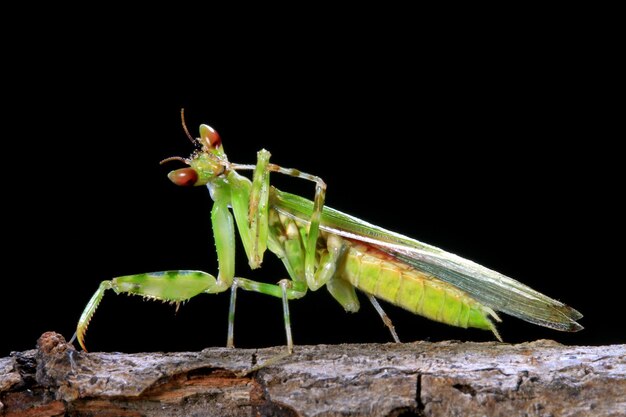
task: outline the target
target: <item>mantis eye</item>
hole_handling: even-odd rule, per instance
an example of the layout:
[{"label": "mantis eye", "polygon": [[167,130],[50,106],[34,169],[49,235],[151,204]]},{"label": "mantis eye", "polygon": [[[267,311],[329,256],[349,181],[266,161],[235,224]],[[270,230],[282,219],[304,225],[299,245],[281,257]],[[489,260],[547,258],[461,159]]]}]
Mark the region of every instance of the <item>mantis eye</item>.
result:
[{"label": "mantis eye", "polygon": [[201,140],[210,147],[216,149],[221,146],[221,139],[219,135],[215,129],[203,123],[200,127],[200,132]]},{"label": "mantis eye", "polygon": [[168,173],[168,178],[175,184],[179,186],[194,186],[198,180],[198,173],[192,168],[187,167],[175,170]]}]

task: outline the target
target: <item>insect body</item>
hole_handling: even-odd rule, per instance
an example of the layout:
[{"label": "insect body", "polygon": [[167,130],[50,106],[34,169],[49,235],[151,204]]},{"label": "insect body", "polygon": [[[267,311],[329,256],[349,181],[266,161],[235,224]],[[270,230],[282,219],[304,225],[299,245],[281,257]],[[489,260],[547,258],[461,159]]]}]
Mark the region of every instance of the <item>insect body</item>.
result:
[{"label": "insect body", "polygon": [[[180,303],[202,293],[219,293],[231,289],[231,298],[228,322],[227,346],[234,346],[234,319],[237,288],[282,298],[288,349],[293,349],[288,301],[303,297],[308,290],[316,290],[325,286],[346,311],[355,312],[360,309],[356,289],[365,293],[391,332],[395,341],[399,341],[391,322],[375,299],[381,299],[433,320],[465,328],[472,327],[491,331],[500,339],[493,321],[501,321],[496,310],[539,325],[563,331],[577,331],[583,328],[575,321],[583,316],[572,308],[506,276],[435,247],[384,229],[323,205],[327,186],[320,178],[294,169],[284,168],[269,162],[270,154],[265,150],[258,151],[256,165],[235,164],[228,161],[218,134],[207,125],[200,125],[200,139],[192,139],[183,123],[186,133],[199,149],[188,158],[169,158],[164,161],[179,160],[190,166],[170,172],[169,177],[175,184],[182,186],[207,186],[214,202],[211,217],[219,268],[217,277],[205,272],[181,270],[129,275],[102,282],[80,317],[76,333],[80,345],[85,349],[84,338],[89,323],[107,289],[175,303]],[[289,276],[276,284],[259,282],[235,276],[235,244],[236,230],[240,236],[251,268],[260,268],[266,248],[278,256],[285,266]],[[315,182],[314,201],[270,187],[269,181],[271,171]],[[238,172],[246,170],[253,170],[252,181]]]}]

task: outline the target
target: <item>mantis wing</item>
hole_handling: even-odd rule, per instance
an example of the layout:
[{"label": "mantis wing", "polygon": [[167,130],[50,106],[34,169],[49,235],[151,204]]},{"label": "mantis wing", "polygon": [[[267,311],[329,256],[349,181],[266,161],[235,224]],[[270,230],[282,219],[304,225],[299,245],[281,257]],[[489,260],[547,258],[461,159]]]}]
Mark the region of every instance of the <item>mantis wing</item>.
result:
[{"label": "mantis wing", "polygon": [[[466,259],[400,234],[392,232],[329,207],[324,206],[321,219],[320,228],[325,231],[369,244],[385,252],[401,262],[432,275],[461,289],[483,305],[535,324],[563,331],[578,331],[584,328],[575,321],[583,316],[580,312],[558,301],[546,296],[511,278]],[[283,214],[306,223],[310,217],[313,209],[313,204],[310,200],[272,188],[270,200],[273,208]]]}]

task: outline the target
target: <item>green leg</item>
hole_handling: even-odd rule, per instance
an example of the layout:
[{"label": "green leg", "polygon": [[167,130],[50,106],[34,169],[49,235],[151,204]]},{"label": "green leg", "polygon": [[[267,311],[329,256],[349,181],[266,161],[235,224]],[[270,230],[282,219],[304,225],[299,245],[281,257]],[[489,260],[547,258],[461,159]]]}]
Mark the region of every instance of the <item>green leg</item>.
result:
[{"label": "green leg", "polygon": [[391,333],[393,338],[396,343],[401,343],[399,338],[396,333],[395,328],[391,320],[388,316],[384,311],[374,296],[370,294],[367,294],[368,298],[380,316],[386,326],[387,326]]},{"label": "green leg", "polygon": [[293,341],[291,329],[291,324],[289,308],[288,301],[288,289],[291,288],[291,281],[286,279],[280,281],[279,285],[281,289],[283,311],[283,315],[285,327],[287,345],[289,354],[293,353]]},{"label": "green leg", "polygon": [[[316,274],[312,289],[317,288],[325,283],[330,293],[344,308],[348,312],[357,312],[359,309],[359,303],[354,286],[349,282],[337,275],[337,267],[341,262],[347,248],[340,237],[333,235],[329,235],[327,239],[327,246],[328,252],[322,255],[322,261]],[[384,311],[374,296],[368,294],[368,298],[390,331],[395,342],[400,343],[398,336],[390,319]],[[328,260],[324,262],[324,255],[328,256]],[[311,287],[311,282],[308,286]]]},{"label": "green leg", "polygon": [[[334,259],[332,264],[321,265],[320,270],[328,269],[327,274],[316,274],[316,280],[321,280],[316,285],[322,284],[324,279],[328,279],[326,283],[328,289],[331,294],[344,308],[348,312],[358,312],[360,305],[356,294],[355,287],[349,282],[341,278],[336,272],[336,268],[341,263],[346,247],[340,244],[342,238],[330,235],[327,240],[329,253],[334,251],[339,253]],[[390,319],[384,311],[374,296],[368,294],[368,298],[382,319],[384,323],[389,329],[395,342],[400,342],[394,327]]]},{"label": "green leg", "polygon": [[211,215],[212,225],[218,260],[218,268],[219,272],[217,282],[218,287],[214,292],[222,292],[231,287],[235,273],[235,232],[232,215],[229,210],[226,202],[216,201],[212,209]]},{"label": "green leg", "polygon": [[297,299],[303,297],[306,293],[307,289],[305,284],[301,282],[296,282],[286,279],[279,281],[278,285],[259,282],[244,278],[238,277],[234,279],[233,288],[231,295],[231,302],[229,320],[232,315],[233,322],[229,322],[229,326],[228,347],[233,347],[233,329],[235,305],[234,301],[235,297],[236,289],[241,288],[248,291],[251,291],[273,296],[282,299],[285,328],[287,342],[288,352],[292,353],[293,349],[293,345],[291,329],[291,324],[288,302],[289,299]]},{"label": "green leg", "polygon": [[103,281],[88,303],[81,316],[77,325],[76,336],[81,347],[86,351],[84,340],[88,326],[106,290],[110,289],[119,294],[139,295],[146,298],[179,304],[201,293],[213,293],[222,292],[223,288],[215,277],[210,274],[201,271],[179,270],[177,271],[167,271],[130,275],[115,278],[109,281]]},{"label": "green leg", "polygon": [[88,325],[104,295],[106,290],[111,289],[119,294],[124,293],[179,304],[201,293],[219,293],[227,290],[233,284],[235,251],[235,236],[233,220],[228,208],[228,201],[219,198],[212,208],[211,217],[218,259],[219,274],[217,278],[205,272],[181,270],[129,275],[102,282],[82,313],[77,326],[76,336],[81,347],[85,350],[84,339]]},{"label": "green leg", "polygon": [[317,248],[307,243],[306,247],[305,262],[305,272],[307,284],[310,289],[314,291],[326,284],[335,276],[339,264],[346,250],[346,247],[342,238],[335,235],[329,234],[326,240],[326,250],[322,253],[318,267],[312,276],[306,270],[309,258],[315,259]]},{"label": "green leg", "polygon": [[263,149],[257,153],[257,163],[253,175],[253,180],[249,198],[248,213],[248,220],[251,242],[251,250],[249,256],[249,264],[252,269],[260,267],[267,244],[268,228],[268,211],[269,189],[269,171],[267,168],[269,161],[270,153]]},{"label": "green leg", "polygon": [[288,300],[302,298],[306,293],[306,286],[301,284],[295,283],[290,280],[281,280],[278,285],[259,282],[244,278],[238,277],[234,279],[231,289],[231,300],[230,300],[227,347],[234,348],[234,321],[235,313],[236,293],[238,288],[273,296],[283,300],[283,312],[285,323],[285,329],[287,338],[288,348],[290,352],[293,350],[293,344],[291,334]]},{"label": "green leg", "polygon": [[319,226],[327,187],[325,182],[319,177],[306,173],[300,171],[296,169],[283,168],[277,165],[269,164],[267,169],[287,175],[305,179],[316,183],[313,209],[309,223],[307,237],[305,241],[306,254],[305,259],[305,275],[310,288],[313,288],[310,283],[315,283],[316,279],[315,275],[316,257],[316,246],[319,234]]},{"label": "green leg", "polygon": [[[291,168],[285,168],[269,163],[270,153],[262,149],[257,155],[257,164],[254,168],[253,183],[249,198],[249,211],[248,215],[252,240],[259,239],[257,243],[250,243],[252,253],[248,253],[251,267],[258,267],[262,258],[262,250],[264,250],[265,239],[261,242],[262,237],[267,236],[267,224],[268,220],[267,203],[269,196],[269,171],[316,182],[313,211],[310,219],[306,238],[304,242],[306,248],[305,269],[306,280],[311,283],[315,283],[316,247],[319,231],[319,225],[327,187],[325,182],[319,177]],[[245,165],[231,164],[236,169],[250,169],[250,166]]]},{"label": "green leg", "polygon": [[231,293],[229,309],[228,320],[227,345],[226,343],[226,348],[234,348],[234,322],[235,314],[236,296],[238,284],[235,278],[231,287]]},{"label": "green leg", "polygon": [[290,318],[288,302],[289,294],[289,290],[292,284],[292,281],[287,279],[279,281],[279,286],[281,287],[283,307],[287,341],[288,348],[287,352],[275,356],[270,358],[263,363],[245,371],[239,373],[240,378],[252,372],[273,364],[285,358],[293,353],[293,344],[290,323]]}]

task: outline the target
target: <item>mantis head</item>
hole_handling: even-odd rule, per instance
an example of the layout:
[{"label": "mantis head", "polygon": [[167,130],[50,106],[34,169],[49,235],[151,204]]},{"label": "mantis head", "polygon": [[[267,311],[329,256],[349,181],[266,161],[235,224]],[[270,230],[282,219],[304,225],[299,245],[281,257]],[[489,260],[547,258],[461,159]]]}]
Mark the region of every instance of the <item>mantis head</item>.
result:
[{"label": "mantis head", "polygon": [[[171,171],[167,177],[175,184],[179,186],[199,186],[207,184],[224,173],[228,164],[228,161],[224,152],[219,134],[214,129],[207,125],[203,124],[200,127],[200,137],[195,139],[191,137],[185,125],[183,117],[183,127],[187,135],[197,149],[189,158],[176,157],[172,157],[164,159],[161,164],[174,160],[177,160],[185,163],[189,166]],[[183,110],[180,115],[183,116]]]}]

